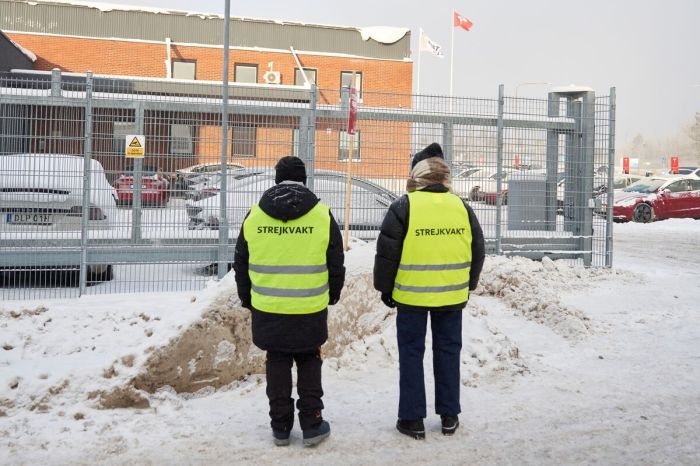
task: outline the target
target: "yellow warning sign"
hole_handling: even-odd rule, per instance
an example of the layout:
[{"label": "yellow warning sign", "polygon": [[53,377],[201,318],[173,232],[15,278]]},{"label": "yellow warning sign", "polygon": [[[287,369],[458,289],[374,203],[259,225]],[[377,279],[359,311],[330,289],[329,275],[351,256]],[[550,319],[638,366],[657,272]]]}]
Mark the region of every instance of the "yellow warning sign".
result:
[{"label": "yellow warning sign", "polygon": [[145,155],[145,135],[127,135],[126,138],[125,156],[128,158],[143,158]]}]

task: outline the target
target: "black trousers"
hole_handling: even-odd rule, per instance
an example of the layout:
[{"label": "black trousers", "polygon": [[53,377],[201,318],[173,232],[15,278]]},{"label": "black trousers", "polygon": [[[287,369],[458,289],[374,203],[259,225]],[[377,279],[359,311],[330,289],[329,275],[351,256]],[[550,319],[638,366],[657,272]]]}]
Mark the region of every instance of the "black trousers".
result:
[{"label": "black trousers", "polygon": [[323,395],[321,376],[322,359],[319,348],[312,352],[300,353],[292,353],[267,351],[266,368],[267,382],[266,393],[269,398],[271,426],[274,430],[283,431],[290,431],[294,423],[294,401],[292,397],[292,376],[291,369],[294,361],[297,366],[297,393],[299,398],[297,404],[301,429],[305,430],[316,427],[322,420],[321,411],[324,407],[321,399]]}]

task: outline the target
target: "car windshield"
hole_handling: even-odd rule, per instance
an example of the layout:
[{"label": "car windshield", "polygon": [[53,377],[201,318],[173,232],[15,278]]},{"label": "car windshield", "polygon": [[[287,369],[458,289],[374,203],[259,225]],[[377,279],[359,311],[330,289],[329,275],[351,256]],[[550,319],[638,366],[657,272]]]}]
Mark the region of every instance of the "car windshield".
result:
[{"label": "car windshield", "polygon": [[623,190],[625,192],[650,193],[654,192],[666,182],[666,180],[641,180],[632,184]]},{"label": "car windshield", "polygon": [[480,171],[480,168],[469,168],[460,172],[455,176],[459,177],[466,178],[479,171]]},{"label": "car windshield", "polygon": [[626,184],[626,180],[623,178],[617,178],[619,179],[615,179],[613,185],[614,185],[614,189],[621,189],[625,188]]}]

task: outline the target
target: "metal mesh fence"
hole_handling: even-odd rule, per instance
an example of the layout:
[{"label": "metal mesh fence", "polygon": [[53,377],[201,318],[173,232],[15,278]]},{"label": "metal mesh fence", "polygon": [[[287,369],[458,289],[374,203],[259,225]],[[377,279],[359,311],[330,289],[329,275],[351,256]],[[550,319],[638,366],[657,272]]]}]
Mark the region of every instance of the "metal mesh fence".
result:
[{"label": "metal mesh fence", "polygon": [[[452,98],[364,92],[361,97],[356,136],[352,141],[346,131],[348,106],[345,92],[289,86],[231,86],[226,137],[226,174],[222,168],[221,86],[182,82],[163,91],[161,81],[53,75],[0,76],[0,294],[4,298],[197,289],[231,263],[238,231],[248,210],[274,182],[274,165],[281,156],[295,155],[307,162],[308,186],[328,205],[340,225],[346,220],[345,203],[346,177],[352,173],[352,196],[347,218],[352,237],[374,240],[390,203],[404,193],[412,154],[434,141],[441,143],[453,175],[453,190],[471,203],[484,229],[489,252],[575,260],[593,266],[611,265],[611,220],[595,208],[596,194],[610,192],[614,130],[614,97],[594,97],[592,93],[550,94],[548,99],[510,98],[501,94],[493,99]],[[145,158],[127,158],[124,154],[134,135],[145,135]]]}]

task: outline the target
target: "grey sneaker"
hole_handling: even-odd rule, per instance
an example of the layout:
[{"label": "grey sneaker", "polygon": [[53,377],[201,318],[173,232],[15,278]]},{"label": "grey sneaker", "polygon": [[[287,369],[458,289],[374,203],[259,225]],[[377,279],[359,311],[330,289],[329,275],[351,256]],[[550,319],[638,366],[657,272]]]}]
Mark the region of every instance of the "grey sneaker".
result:
[{"label": "grey sneaker", "polygon": [[316,428],[308,429],[303,431],[303,445],[306,447],[315,446],[322,442],[329,437],[330,433],[330,424],[326,421],[322,421]]}]

